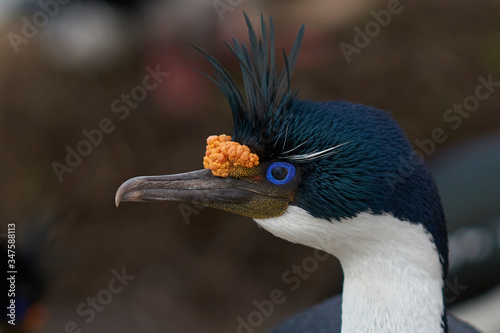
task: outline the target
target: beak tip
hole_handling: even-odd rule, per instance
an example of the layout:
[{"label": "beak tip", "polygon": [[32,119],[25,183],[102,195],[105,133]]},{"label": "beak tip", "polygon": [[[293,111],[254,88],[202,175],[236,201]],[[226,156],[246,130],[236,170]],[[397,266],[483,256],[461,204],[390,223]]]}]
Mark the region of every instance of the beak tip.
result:
[{"label": "beak tip", "polygon": [[122,199],[122,196],[124,192],[121,186],[117,191],[115,195],[115,203],[116,207],[118,207]]},{"label": "beak tip", "polygon": [[128,180],[123,183],[118,189],[115,196],[115,204],[117,208],[121,201],[129,201],[126,199],[136,199],[140,198],[141,191],[138,191],[138,186],[142,185],[143,181],[141,177],[137,177]]}]

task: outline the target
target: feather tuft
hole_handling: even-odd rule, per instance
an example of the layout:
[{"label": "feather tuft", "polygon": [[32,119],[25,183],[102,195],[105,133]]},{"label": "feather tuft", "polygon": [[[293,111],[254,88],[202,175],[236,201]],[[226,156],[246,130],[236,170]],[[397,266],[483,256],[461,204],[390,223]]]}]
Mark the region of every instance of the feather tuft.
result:
[{"label": "feather tuft", "polygon": [[301,46],[305,29],[303,24],[300,28],[289,56],[283,51],[285,65],[278,77],[275,56],[275,34],[272,17],[268,30],[262,14],[260,23],[263,37],[259,38],[248,16],[244,13],[245,20],[249,31],[249,47],[233,38],[233,44],[225,42],[228,48],[240,62],[243,84],[243,93],[227,70],[213,57],[205,51],[193,45],[193,47],[203,54],[213,67],[213,76],[202,73],[215,83],[227,98],[231,108],[234,122],[234,139],[242,142],[255,140],[263,129],[270,128],[275,121],[280,118],[295,100],[296,94],[290,87],[292,74]]}]

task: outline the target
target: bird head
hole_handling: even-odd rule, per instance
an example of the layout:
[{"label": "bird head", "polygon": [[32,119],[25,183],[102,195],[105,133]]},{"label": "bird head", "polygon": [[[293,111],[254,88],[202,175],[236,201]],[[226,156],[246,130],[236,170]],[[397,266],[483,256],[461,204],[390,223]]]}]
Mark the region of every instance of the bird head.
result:
[{"label": "bird head", "polygon": [[287,158],[287,153],[293,152],[293,141],[288,140],[295,128],[290,128],[293,115],[291,110],[298,101],[296,93],[290,90],[290,79],[298,54],[304,32],[302,25],[289,57],[284,53],[285,67],[278,76],[275,60],[274,31],[272,18],[268,35],[265,21],[261,18],[263,38],[258,40],[254,29],[247,16],[244,16],[249,27],[250,49],[234,40],[232,45],[225,43],[240,62],[243,76],[245,96],[241,92],[232,77],[222,65],[205,51],[193,46],[206,56],[213,67],[213,77],[203,73],[217,85],[226,96],[232,111],[234,123],[233,137],[226,135],[210,136],[207,140],[207,148],[202,170],[174,175],[131,178],[120,187],[116,195],[116,204],[122,201],[189,201],[255,218],[270,218],[282,215],[290,204],[295,202],[301,178],[301,169],[299,164]]},{"label": "bird head", "polygon": [[[213,76],[207,75],[227,97],[233,115],[234,127],[232,136],[222,135],[208,137],[203,170],[173,175],[136,177],[124,182],[116,193],[116,204],[125,201],[184,201],[196,203],[250,217],[260,221],[285,215],[296,207],[327,223],[341,222],[364,212],[378,215],[389,214],[407,222],[422,224],[433,237],[445,267],[447,263],[447,241],[441,205],[433,180],[397,124],[388,113],[373,107],[341,101],[317,102],[300,99],[290,87],[290,82],[304,33],[304,26],[301,27],[289,56],[283,50],[285,67],[278,76],[276,67],[273,24],[271,19],[269,31],[261,16],[262,38],[258,38],[252,25],[245,14],[249,32],[250,47],[235,40],[227,45],[240,62],[244,88],[244,95],[239,89],[233,78],[221,64],[206,52],[200,49],[213,67]],[[408,163],[410,171],[403,170]]]}]

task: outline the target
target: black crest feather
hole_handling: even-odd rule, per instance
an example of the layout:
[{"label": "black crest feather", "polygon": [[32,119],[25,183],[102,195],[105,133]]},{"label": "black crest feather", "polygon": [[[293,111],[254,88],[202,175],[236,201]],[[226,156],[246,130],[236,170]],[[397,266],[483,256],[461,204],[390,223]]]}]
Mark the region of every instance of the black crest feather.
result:
[{"label": "black crest feather", "polygon": [[290,82],[295,64],[297,60],[304,33],[304,25],[301,26],[289,56],[283,51],[285,66],[278,77],[275,56],[275,39],[273,22],[270,18],[269,36],[263,16],[261,14],[261,22],[262,38],[258,38],[256,33],[247,15],[244,13],[249,32],[249,49],[245,44],[233,39],[232,45],[226,42],[227,46],[240,62],[244,91],[244,97],[233,78],[225,68],[212,56],[205,51],[195,46],[197,50],[204,54],[213,67],[213,76],[203,73],[216,84],[228,99],[232,112],[234,123],[234,140],[244,144],[249,144],[254,148],[262,144],[259,139],[265,131],[268,140],[278,135],[276,124],[283,115],[295,98],[295,93],[290,90]]}]

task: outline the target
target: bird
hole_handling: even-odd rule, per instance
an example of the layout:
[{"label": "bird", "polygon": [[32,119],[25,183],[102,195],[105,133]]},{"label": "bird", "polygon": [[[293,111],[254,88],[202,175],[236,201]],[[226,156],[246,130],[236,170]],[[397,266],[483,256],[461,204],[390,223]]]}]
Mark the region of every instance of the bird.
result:
[{"label": "bird", "polygon": [[[320,102],[303,99],[291,87],[291,79],[305,31],[302,24],[289,54],[283,50],[284,66],[278,74],[273,18],[268,25],[262,14],[260,18],[261,36],[257,34],[248,16],[244,13],[249,35],[249,46],[235,39],[226,45],[240,63],[243,85],[242,91],[228,71],[206,51],[195,46],[212,66],[212,74],[203,73],[215,83],[228,100],[233,119],[233,135],[213,135],[208,138],[202,169],[181,174],[134,177],[124,182],[116,191],[115,202],[176,201],[190,202],[250,217],[261,227],[279,238],[324,251],[339,259],[344,275],[342,294],[289,318],[270,332],[336,332],[349,333],[372,332],[395,332],[454,333],[477,332],[474,328],[447,313],[444,298],[444,289],[448,266],[448,249],[446,225],[438,190],[431,174],[411,145],[399,126],[389,113],[374,107],[338,100]],[[413,167],[402,173],[402,161]]]}]

